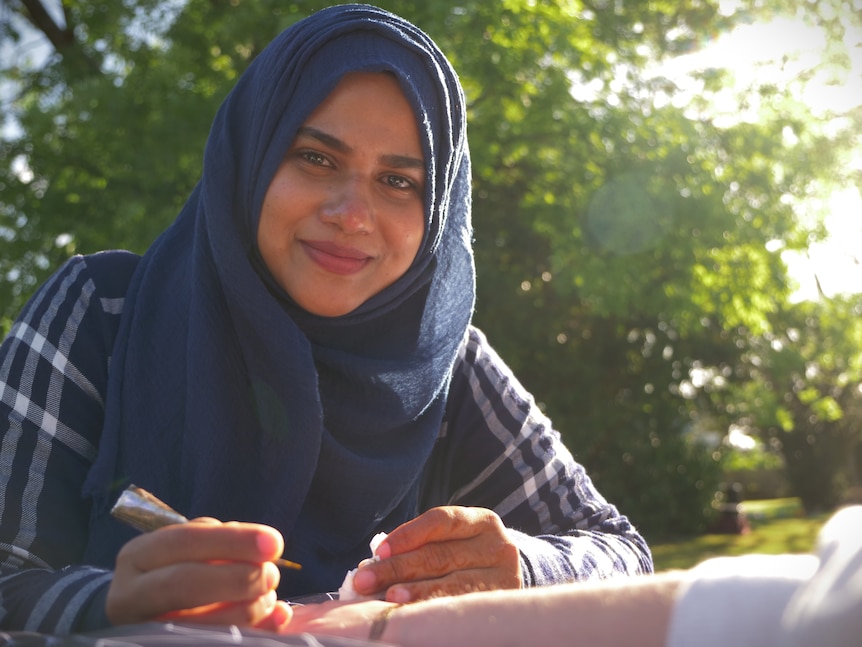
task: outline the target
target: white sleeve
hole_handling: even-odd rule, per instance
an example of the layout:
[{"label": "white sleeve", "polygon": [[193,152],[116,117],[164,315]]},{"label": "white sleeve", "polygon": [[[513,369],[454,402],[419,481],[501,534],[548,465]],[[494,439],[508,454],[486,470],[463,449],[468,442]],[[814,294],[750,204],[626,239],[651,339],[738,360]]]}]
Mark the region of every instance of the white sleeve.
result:
[{"label": "white sleeve", "polygon": [[678,592],[671,618],[666,647],[713,647],[731,645],[735,647],[849,647],[862,644],[862,506],[852,506],[837,512],[824,526],[819,535],[817,555],[753,555],[710,559],[690,570]]},{"label": "white sleeve", "polygon": [[820,566],[814,576],[798,590],[784,613],[781,624],[783,646],[794,647],[817,645],[821,647],[849,647],[862,644],[862,506],[857,505],[840,510],[824,526],[819,535],[818,548]]},{"label": "white sleeve", "polygon": [[708,560],[690,570],[686,582],[680,587],[672,614],[666,647],[726,647],[784,647],[777,632],[784,612],[800,585],[811,577],[818,565],[818,559],[811,555],[748,555],[736,557],[721,557]]}]

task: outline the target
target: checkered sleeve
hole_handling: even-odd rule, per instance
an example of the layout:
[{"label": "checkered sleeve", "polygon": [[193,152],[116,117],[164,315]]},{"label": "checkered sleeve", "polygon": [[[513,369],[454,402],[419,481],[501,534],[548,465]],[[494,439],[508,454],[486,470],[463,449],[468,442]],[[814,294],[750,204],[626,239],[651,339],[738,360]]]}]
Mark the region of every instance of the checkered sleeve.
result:
[{"label": "checkered sleeve", "polygon": [[471,327],[460,350],[450,387],[446,418],[426,476],[423,505],[459,505],[491,508],[500,516],[520,550],[524,586],[534,586],[652,572],[652,558],[645,541],[632,524],[601,496],[582,466],[577,463],[546,416],[477,329]]},{"label": "checkered sleeve", "polygon": [[[92,628],[82,625],[82,619],[91,616],[90,604],[104,596],[111,575],[107,570],[79,565],[86,544],[89,507],[80,490],[95,455],[101,428],[110,349],[123,295],[99,294],[84,257],[75,257],[58,270],[32,297],[0,346],[0,628],[58,634]],[[94,615],[105,623],[102,610]]]}]

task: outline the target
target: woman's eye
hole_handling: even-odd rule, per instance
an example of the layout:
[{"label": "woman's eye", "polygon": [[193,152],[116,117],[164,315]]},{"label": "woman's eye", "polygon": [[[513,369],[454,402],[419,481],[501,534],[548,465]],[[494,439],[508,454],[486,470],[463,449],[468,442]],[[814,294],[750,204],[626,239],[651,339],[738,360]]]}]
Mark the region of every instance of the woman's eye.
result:
[{"label": "woman's eye", "polygon": [[390,186],[394,188],[401,189],[411,189],[415,186],[413,181],[403,176],[395,175],[388,175],[386,178],[386,183]]},{"label": "woman's eye", "polygon": [[314,151],[300,151],[300,157],[304,160],[310,163],[315,165],[322,166],[328,165],[328,159],[323,155]]}]

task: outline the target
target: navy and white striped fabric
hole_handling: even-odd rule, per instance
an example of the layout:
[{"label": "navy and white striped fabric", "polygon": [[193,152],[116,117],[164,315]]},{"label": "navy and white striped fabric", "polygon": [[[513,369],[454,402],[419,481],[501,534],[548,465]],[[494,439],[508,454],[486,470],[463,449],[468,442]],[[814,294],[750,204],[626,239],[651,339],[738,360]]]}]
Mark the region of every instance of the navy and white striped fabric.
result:
[{"label": "navy and white striped fabric", "polygon": [[[71,259],[33,296],[0,348],[0,628],[62,633],[105,627],[104,598],[112,572],[81,563],[90,530],[90,500],[81,496],[82,486],[99,444],[112,350],[128,282],[138,258],[128,253],[110,252]],[[425,473],[420,511],[441,503],[492,508],[500,515],[520,548],[525,586],[531,586],[649,572],[652,566],[649,550],[633,526],[600,496],[541,411],[476,328],[470,328],[461,346],[451,380],[444,423]]]}]

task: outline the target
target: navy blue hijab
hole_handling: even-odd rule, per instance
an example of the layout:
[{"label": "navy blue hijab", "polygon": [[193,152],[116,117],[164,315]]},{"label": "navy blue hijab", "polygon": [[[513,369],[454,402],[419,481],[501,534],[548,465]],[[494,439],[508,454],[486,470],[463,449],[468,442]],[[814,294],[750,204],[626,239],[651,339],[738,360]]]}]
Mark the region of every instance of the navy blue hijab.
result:
[{"label": "navy blue hijab", "polygon": [[[470,172],[463,92],[452,66],[427,35],[403,19],[368,5],[346,5],[324,9],[284,31],[250,65],[217,113],[206,147],[202,177],[174,224],[159,237],[138,264],[126,298],[120,332],[112,355],[103,437],[84,490],[94,501],[86,561],[110,566],[129,533],[107,515],[119,489],[130,481],[148,489],[189,517],[205,516],[270,524],[286,536],[286,557],[303,564],[303,571],[284,575],[280,594],[291,595],[332,590],[368,551],[369,538],[416,515],[418,483],[441,425],[453,362],[471,317],[475,296],[470,217]],[[394,73],[415,113],[426,159],[425,234],[416,259],[403,277],[347,315],[330,319],[301,310],[269,275],[256,247],[256,230],[263,197],[299,126],[348,71]]]}]

